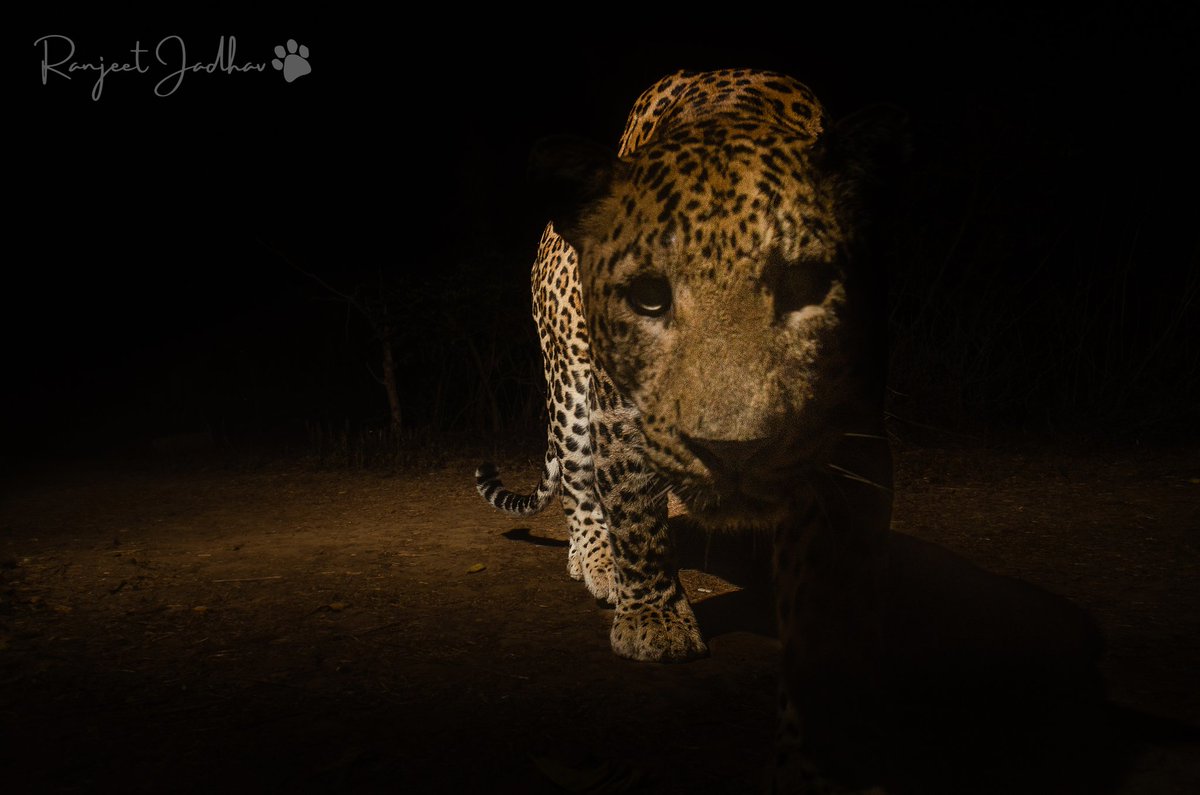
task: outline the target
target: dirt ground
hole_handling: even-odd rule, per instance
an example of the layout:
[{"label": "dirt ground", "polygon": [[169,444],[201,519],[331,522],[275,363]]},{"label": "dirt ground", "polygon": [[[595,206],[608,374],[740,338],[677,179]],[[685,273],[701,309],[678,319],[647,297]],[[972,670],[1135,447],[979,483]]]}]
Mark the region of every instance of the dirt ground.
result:
[{"label": "dirt ground", "polygon": [[[739,793],[756,791],[771,757],[777,646],[759,588],[737,589],[711,574],[684,572],[711,649],[709,658],[678,665],[633,664],[609,653],[606,610],[566,575],[565,525],[558,510],[523,521],[494,512],[474,494],[471,458],[428,471],[330,472],[295,463],[255,467],[156,462],[53,469],[9,479],[0,496],[0,789],[6,792],[644,792]],[[1200,459],[1191,451],[1037,448],[1024,452],[969,445],[897,451],[897,490],[885,633],[893,653],[875,763],[889,792],[1200,793]],[[676,518],[684,562],[753,587],[761,541],[706,537]],[[532,482],[539,454],[499,462],[515,488]]]}]

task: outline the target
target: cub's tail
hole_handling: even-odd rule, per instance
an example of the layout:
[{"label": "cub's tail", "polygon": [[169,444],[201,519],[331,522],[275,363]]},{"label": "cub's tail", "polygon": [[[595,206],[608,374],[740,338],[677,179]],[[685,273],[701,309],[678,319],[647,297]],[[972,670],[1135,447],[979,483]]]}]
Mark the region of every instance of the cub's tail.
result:
[{"label": "cub's tail", "polygon": [[546,453],[541,478],[534,491],[529,494],[519,494],[504,487],[495,464],[488,462],[483,463],[476,469],[476,489],[483,499],[495,508],[514,515],[525,516],[535,514],[543,510],[560,488],[561,471],[560,464],[551,447]]}]

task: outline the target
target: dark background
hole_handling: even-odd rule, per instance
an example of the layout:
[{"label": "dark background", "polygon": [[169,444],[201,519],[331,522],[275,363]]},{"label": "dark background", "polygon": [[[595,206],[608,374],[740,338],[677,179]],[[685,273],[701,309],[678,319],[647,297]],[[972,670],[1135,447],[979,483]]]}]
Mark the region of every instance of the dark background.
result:
[{"label": "dark background", "polygon": [[[381,343],[361,314],[328,288],[390,310],[401,377],[404,443],[474,434],[534,434],[542,412],[540,361],[529,313],[528,274],[542,222],[523,182],[527,151],[541,136],[572,132],[615,146],[626,112],[642,89],[672,70],[747,66],[785,71],[810,85],[836,116],[882,100],[912,114],[914,153],[892,277],[892,409],[898,427],[1179,439],[1200,421],[1200,344],[1195,331],[1200,272],[1195,188],[1197,29],[1184,5],[1101,3],[1082,11],[1023,8],[823,11],[792,5],[784,17],[759,6],[713,22],[623,7],[598,19],[572,19],[582,8],[519,18],[507,9],[415,21],[362,10],[282,15],[268,23],[238,13],[91,21],[64,14],[31,23],[7,36],[19,110],[10,117],[9,240],[3,286],[4,384],[0,447],[10,462],[40,453],[126,451],[172,435],[200,434],[223,446],[303,450],[334,433],[363,435],[387,425],[387,402],[378,382]],[[149,49],[166,34],[183,35],[193,60],[211,62],[219,36],[237,36],[237,61],[270,61],[272,47],[293,37],[310,48],[313,73],[287,85],[279,73],[189,75],[175,96],[154,97],[155,75],[111,74],[98,103],[89,98],[93,74],[41,86],[35,38],[50,32],[74,38],[77,60],[123,60],[136,39]]]}]

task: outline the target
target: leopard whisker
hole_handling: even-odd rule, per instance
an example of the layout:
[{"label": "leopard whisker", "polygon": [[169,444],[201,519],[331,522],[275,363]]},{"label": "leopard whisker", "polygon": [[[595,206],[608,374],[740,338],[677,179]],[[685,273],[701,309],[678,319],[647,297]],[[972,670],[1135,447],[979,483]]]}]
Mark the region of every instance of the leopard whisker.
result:
[{"label": "leopard whisker", "polygon": [[892,489],[851,471],[837,465],[830,463],[826,466],[842,477],[874,487],[888,494],[892,494]]}]

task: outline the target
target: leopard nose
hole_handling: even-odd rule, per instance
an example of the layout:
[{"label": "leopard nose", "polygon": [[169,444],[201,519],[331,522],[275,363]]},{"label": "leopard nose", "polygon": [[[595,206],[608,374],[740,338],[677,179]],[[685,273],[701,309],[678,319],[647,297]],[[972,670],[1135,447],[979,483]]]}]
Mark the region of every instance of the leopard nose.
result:
[{"label": "leopard nose", "polygon": [[748,470],[752,460],[772,442],[772,438],[762,438],[734,441],[703,439],[682,434],[682,440],[690,451],[713,473],[728,476],[738,474]]}]

